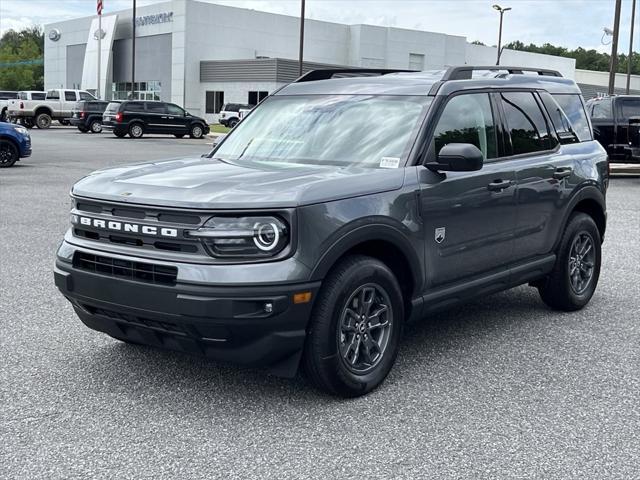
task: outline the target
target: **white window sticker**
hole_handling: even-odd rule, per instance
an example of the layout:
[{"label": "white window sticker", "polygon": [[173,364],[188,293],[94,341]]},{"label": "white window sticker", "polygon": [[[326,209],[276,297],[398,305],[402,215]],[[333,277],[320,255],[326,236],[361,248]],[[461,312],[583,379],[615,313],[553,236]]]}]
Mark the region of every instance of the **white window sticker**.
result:
[{"label": "white window sticker", "polygon": [[381,168],[397,168],[399,167],[400,159],[397,157],[382,157],[379,164]]}]

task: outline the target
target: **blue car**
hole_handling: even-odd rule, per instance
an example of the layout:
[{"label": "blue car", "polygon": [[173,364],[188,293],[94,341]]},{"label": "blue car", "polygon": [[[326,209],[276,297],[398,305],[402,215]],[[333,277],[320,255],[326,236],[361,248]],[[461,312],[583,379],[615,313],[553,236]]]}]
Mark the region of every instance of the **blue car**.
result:
[{"label": "blue car", "polygon": [[8,123],[0,123],[0,168],[6,168],[10,167],[21,158],[29,157],[31,154],[31,139],[27,129],[21,126]]}]

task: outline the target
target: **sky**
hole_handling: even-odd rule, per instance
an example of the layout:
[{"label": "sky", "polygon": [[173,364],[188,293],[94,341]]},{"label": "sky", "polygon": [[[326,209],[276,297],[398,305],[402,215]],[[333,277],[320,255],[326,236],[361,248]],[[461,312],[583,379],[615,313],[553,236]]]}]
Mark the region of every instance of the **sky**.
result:
[{"label": "sky", "polygon": [[[610,52],[611,46],[601,44],[603,27],[613,27],[615,0],[306,0],[306,18],[353,24],[360,23],[423,30],[466,36],[468,41],[478,40],[488,45],[496,45],[499,15],[491,6],[498,1],[501,6],[513,8],[504,14],[503,43],[515,40],[539,44],[548,43],[573,49],[579,46],[588,49],[594,48],[603,52]],[[95,14],[96,0],[0,0],[0,34],[10,28],[14,29]],[[300,8],[300,0],[199,0],[226,5],[298,16]],[[628,52],[632,0],[623,0],[622,9],[619,48],[620,52]],[[104,13],[130,8],[132,0],[104,0]],[[637,3],[634,40],[635,51],[640,51],[640,2]],[[139,6],[158,3],[158,0],[138,0]]]}]

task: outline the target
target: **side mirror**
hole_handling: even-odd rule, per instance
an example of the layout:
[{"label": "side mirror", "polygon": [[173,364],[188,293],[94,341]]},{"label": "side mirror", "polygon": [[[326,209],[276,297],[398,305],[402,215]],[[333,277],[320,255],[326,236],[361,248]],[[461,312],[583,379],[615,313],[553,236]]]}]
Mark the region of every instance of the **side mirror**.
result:
[{"label": "side mirror", "polygon": [[482,152],[475,145],[467,143],[451,143],[442,147],[435,162],[428,162],[425,166],[431,170],[438,171],[476,171],[482,169],[484,158]]}]

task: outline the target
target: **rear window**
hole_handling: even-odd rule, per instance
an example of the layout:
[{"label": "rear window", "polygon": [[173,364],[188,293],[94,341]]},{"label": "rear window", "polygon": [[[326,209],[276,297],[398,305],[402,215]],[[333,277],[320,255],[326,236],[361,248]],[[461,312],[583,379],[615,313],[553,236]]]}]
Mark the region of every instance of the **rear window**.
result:
[{"label": "rear window", "polygon": [[105,110],[105,113],[110,112],[108,113],[113,113],[117,112],[120,106],[120,103],[118,102],[110,102],[107,106]]},{"label": "rear window", "polygon": [[562,144],[563,143],[575,143],[580,141],[570,121],[560,106],[549,93],[543,91],[539,93],[541,99]]},{"label": "rear window", "polygon": [[640,116],[640,98],[624,98],[620,100],[621,107],[620,110],[621,117],[623,120],[627,120],[631,117],[636,117]]},{"label": "rear window", "polygon": [[553,97],[559,105],[571,123],[573,130],[576,134],[581,142],[592,140],[591,130],[580,95],[568,94],[555,94]]}]

